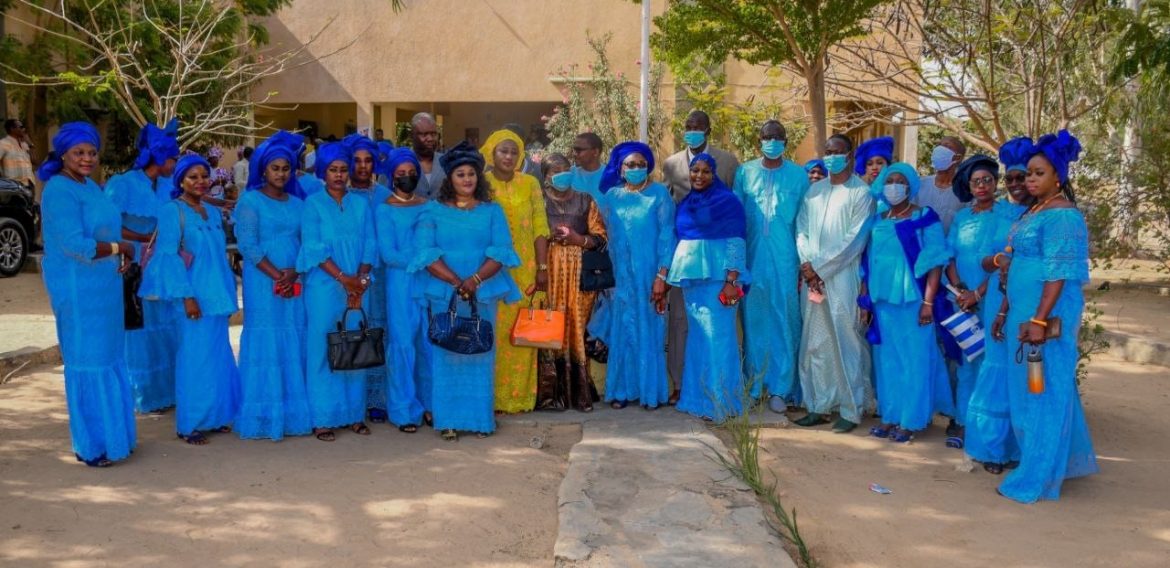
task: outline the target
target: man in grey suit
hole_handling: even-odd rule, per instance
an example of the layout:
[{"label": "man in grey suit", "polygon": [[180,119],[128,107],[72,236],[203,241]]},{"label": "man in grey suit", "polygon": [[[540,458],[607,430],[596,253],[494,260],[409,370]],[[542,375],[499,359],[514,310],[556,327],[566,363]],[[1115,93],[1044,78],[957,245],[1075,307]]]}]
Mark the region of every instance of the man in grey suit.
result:
[{"label": "man in grey suit", "polygon": [[[687,116],[684,126],[684,149],[668,157],[665,161],[662,169],[665,181],[675,202],[679,202],[690,193],[690,161],[698,154],[707,153],[716,160],[716,174],[729,187],[734,187],[734,177],[739,165],[737,158],[731,153],[711,146],[709,142],[711,127],[709,116],[704,111],[694,110]],[[681,289],[676,287],[670,290],[668,298],[667,367],[673,387],[670,404],[677,402],[681,383],[687,327],[687,321]]]}]

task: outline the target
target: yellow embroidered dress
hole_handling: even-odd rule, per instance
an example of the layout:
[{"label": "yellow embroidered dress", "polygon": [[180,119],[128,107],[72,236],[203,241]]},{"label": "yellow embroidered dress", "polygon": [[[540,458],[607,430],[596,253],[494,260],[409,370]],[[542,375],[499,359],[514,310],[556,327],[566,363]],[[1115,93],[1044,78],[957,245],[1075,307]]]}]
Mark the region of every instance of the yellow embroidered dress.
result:
[{"label": "yellow embroidered dress", "polygon": [[[550,235],[545,205],[539,182],[532,176],[518,172],[507,183],[497,179],[491,171],[485,175],[492,188],[495,201],[502,206],[507,219],[515,249],[521,260],[520,266],[510,269],[510,274],[523,294],[535,285],[537,267],[535,245],[535,238]],[[536,349],[512,346],[509,340],[510,331],[524,302],[501,304],[497,318],[498,326],[496,334],[497,353],[495,365],[495,409],[508,413],[532,411],[535,405],[537,386]]]}]

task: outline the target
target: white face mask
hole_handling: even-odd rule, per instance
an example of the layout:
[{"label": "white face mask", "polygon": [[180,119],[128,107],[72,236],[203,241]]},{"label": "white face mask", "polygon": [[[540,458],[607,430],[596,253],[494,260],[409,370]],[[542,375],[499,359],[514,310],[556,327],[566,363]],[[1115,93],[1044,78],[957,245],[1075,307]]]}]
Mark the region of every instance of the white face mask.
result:
[{"label": "white face mask", "polygon": [[936,171],[947,170],[953,163],[956,153],[947,147],[941,146],[937,146],[932,150],[931,161],[933,167]]},{"label": "white face mask", "polygon": [[908,185],[899,183],[888,183],[884,185],[883,191],[883,195],[885,199],[892,207],[900,204],[906,200],[908,195]]}]

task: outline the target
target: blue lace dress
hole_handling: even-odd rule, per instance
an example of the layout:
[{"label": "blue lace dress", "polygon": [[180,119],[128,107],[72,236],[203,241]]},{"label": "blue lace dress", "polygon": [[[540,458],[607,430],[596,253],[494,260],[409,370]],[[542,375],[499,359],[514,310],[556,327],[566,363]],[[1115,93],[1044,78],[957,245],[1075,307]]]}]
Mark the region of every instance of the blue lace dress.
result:
[{"label": "blue lace dress", "polygon": [[670,267],[675,247],[674,219],[675,206],[667,188],[659,183],[651,183],[639,192],[631,191],[622,186],[616,186],[603,195],[599,203],[609,235],[608,249],[614,266],[615,286],[609,299],[604,305],[605,313],[589,326],[591,333],[602,338],[609,346],[605,391],[605,401],[638,401],[641,405],[654,408],[667,402],[669,395],[664,347],[666,330],[666,316],[657,313],[650,300],[652,286],[659,270]]},{"label": "blue lace dress", "polygon": [[103,458],[115,461],[127,458],[136,446],[136,426],[134,416],[134,400],[124,361],[124,332],[122,306],[122,279],[118,272],[119,260],[116,256],[95,259],[97,242],[115,242],[121,240],[122,219],[118,209],[91,179],[79,184],[64,175],[55,175],[46,183],[42,198],[44,251],[43,276],[56,322],[57,334],[64,363],[65,392],[73,450],[79,459],[88,461]]},{"label": "blue lace dress", "polygon": [[[372,283],[367,292],[368,304],[367,313],[371,327],[387,328],[386,314],[387,310],[386,302],[385,267],[376,250],[371,273]],[[387,409],[386,377],[387,367],[380,366],[365,370],[367,381],[367,407],[384,411]],[[368,189],[348,188],[350,194],[365,199],[372,223],[377,207],[391,197],[391,191],[386,187],[376,182]]]},{"label": "blue lace dress", "polygon": [[[343,285],[319,267],[321,263],[331,259],[344,274],[351,275],[357,273],[361,264],[374,265],[377,249],[373,219],[366,200],[352,193],[345,194],[340,204],[325,190],[307,197],[301,227],[302,239],[296,265],[297,271],[304,274],[304,298],[307,314],[306,382],[313,428],[334,428],[363,422],[366,408],[367,371],[332,371],[328,365],[326,334],[335,331],[346,310],[347,298]],[[373,315],[370,306],[370,290],[378,289],[375,281],[363,296],[363,307],[373,326]],[[352,311],[346,326],[355,330],[360,316]]]},{"label": "blue lace dress", "polygon": [[239,358],[242,399],[235,432],[242,438],[264,438],[279,440],[286,435],[304,435],[312,431],[305,377],[306,319],[303,295],[285,299],[273,293],[275,282],[256,266],[265,258],[279,269],[295,268],[300,246],[300,233],[304,202],[291,194],[282,202],[254,189],[243,194],[234,210],[238,248],[244,258],[243,291],[245,317],[241,339]]},{"label": "blue lace dress", "polygon": [[917,279],[925,277],[930,270],[946,265],[950,258],[940,221],[916,230],[916,234],[921,251],[914,265],[910,265],[895,229],[896,224],[918,221],[929,209],[919,209],[908,219],[899,220],[883,219],[880,212],[872,224],[868,252],[868,290],[874,306],[874,318],[882,343],[872,346],[878,407],[883,422],[911,431],[923,430],[930,424],[934,412],[950,410],[939,406],[939,401],[949,402],[951,395],[947,373],[936,339],[934,325],[918,325],[923,298]]},{"label": "blue lace dress", "polygon": [[[205,205],[206,219],[180,199],[160,207],[155,254],[144,272],[139,294],[142,298],[170,301],[174,309],[180,343],[176,358],[176,432],[182,436],[232,425],[239,408],[239,373],[228,335],[229,317],[238,309],[235,277],[227,263],[223,216],[218,208]],[[186,317],[184,298],[195,298],[202,312],[199,320]],[[179,253],[180,248],[193,255],[193,262],[188,269]]]},{"label": "blue lace dress", "polygon": [[[175,355],[178,350],[176,312],[173,302],[158,300],[143,301],[144,326],[139,329],[126,331],[125,357],[129,378],[135,394],[135,406],[138,412],[144,413],[175,406]],[[142,169],[134,169],[112,177],[105,187],[106,194],[122,213],[122,227],[141,234],[150,235],[156,230],[160,206],[170,201],[171,184],[169,178],[150,179]],[[141,262],[144,245],[136,243],[135,260]]]},{"label": "blue lace dress", "polygon": [[430,346],[426,332],[425,303],[411,294],[413,276],[407,272],[407,266],[417,253],[417,227],[422,216],[435,205],[429,201],[417,206],[395,206],[383,203],[376,209],[376,225],[380,255],[385,268],[385,280],[379,285],[384,288],[387,302],[387,367],[385,388],[389,420],[397,426],[420,425],[424,410],[430,410],[432,405],[432,381],[430,373]]},{"label": "blue lace dress", "polygon": [[[1057,500],[1064,480],[1099,472],[1075,379],[1078,358],[1077,341],[1084,304],[1082,286],[1088,279],[1088,232],[1081,212],[1074,208],[1057,208],[1026,215],[1015,225],[1008,238],[1013,254],[1006,287],[1010,305],[1005,329],[1008,362],[1007,381],[1012,427],[1021,449],[1019,466],[1008,474],[999,487],[1000,494],[1020,502],[1031,503],[1041,499]],[[1044,342],[1042,348],[1045,388],[1041,395],[1027,392],[1027,362],[1016,362],[1015,355],[1021,348],[1017,330],[1036,313],[1044,283],[1063,280],[1063,289],[1049,316],[1062,318],[1062,337]]]},{"label": "blue lace dress", "polygon": [[[475,299],[479,317],[492,324],[496,342],[508,340],[508,331],[496,324],[496,309],[498,301],[515,302],[521,298],[520,291],[507,269],[521,265],[515,250],[503,209],[496,203],[484,203],[466,211],[438,203],[423,213],[418,223],[415,241],[416,251],[406,270],[415,276],[414,299],[427,304],[431,314],[446,314],[453,290],[451,285],[432,276],[425,268],[440,258],[460,278],[468,278],[489,258],[502,264],[503,268],[479,286]],[[434,346],[431,351],[432,407],[435,430],[450,429],[483,433],[494,433],[494,370],[496,349],[476,355],[459,354]],[[459,315],[470,315],[470,304],[458,301]]]},{"label": "blue lace dress", "polygon": [[677,244],[668,277],[668,284],[681,287],[688,321],[685,357],[678,410],[717,421],[742,413],[742,400],[745,396],[742,358],[737,329],[737,309],[722,305],[718,297],[726,281],[728,271],[738,271],[740,283],[751,284],[752,278],[746,267],[746,243],[742,238],[681,240]]}]

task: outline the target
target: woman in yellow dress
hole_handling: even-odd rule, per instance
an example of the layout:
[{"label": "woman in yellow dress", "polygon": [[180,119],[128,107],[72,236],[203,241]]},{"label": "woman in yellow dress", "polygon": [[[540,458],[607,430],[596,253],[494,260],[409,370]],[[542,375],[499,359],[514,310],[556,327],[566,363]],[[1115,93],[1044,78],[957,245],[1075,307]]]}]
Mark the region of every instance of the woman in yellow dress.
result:
[{"label": "woman in yellow dress", "polygon": [[[528,296],[548,288],[548,237],[550,233],[542,191],[538,179],[517,170],[524,159],[524,141],[510,130],[503,129],[492,133],[479,151],[490,160],[493,168],[485,175],[491,186],[495,200],[504,209],[515,248],[521,260],[520,266],[510,269],[510,274],[520,289]],[[507,340],[508,332],[518,316],[523,302],[513,304],[500,306],[497,319],[500,324],[500,331],[497,335],[497,353],[495,365],[495,409],[499,412],[514,413],[534,410],[537,390],[536,348],[515,347]]]}]

